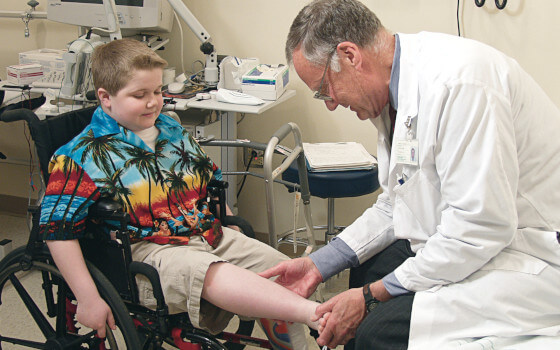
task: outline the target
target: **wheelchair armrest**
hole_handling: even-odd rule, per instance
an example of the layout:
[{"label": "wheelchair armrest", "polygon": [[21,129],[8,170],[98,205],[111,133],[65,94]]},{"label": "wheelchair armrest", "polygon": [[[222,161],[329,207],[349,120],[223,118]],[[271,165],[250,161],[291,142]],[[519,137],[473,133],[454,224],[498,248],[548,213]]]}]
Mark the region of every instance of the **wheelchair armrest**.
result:
[{"label": "wheelchair armrest", "polygon": [[160,278],[157,270],[152,266],[142,262],[134,261],[130,263],[129,268],[130,273],[133,278],[138,274],[145,276],[151,283],[154,296],[157,302],[157,306],[158,310],[166,308],[165,299],[161,286]]},{"label": "wheelchair armrest", "polygon": [[110,216],[117,214],[124,213],[123,206],[119,203],[111,198],[102,197],[95,202],[90,208],[89,211],[91,215],[97,216],[105,218],[105,217]]},{"label": "wheelchair armrest", "polygon": [[124,212],[123,205],[111,198],[104,197],[97,200],[89,209],[89,216],[93,218],[108,220],[113,220],[121,222],[121,227],[126,227],[126,223],[130,222],[130,217],[128,213]]},{"label": "wheelchair armrest", "polygon": [[[226,215],[226,203],[225,196],[229,183],[219,180],[213,179],[209,181],[207,187],[208,195],[210,198],[209,202],[210,206],[210,211],[216,215],[220,221],[220,222],[224,223]],[[221,209],[219,211],[217,208],[218,204]]]},{"label": "wheelchair armrest", "polygon": [[0,114],[0,121],[7,122],[5,123],[23,120],[30,124],[33,123],[39,122],[39,118],[34,112],[29,109],[23,108],[19,109],[16,109],[4,111],[4,112]]}]

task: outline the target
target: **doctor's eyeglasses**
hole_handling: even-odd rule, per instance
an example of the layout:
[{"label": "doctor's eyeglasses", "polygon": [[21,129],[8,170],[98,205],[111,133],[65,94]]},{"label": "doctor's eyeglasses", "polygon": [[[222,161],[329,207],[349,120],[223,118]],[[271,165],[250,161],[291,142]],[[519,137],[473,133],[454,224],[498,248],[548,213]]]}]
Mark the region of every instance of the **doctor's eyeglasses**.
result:
[{"label": "doctor's eyeglasses", "polygon": [[332,96],[331,98],[328,94],[328,90],[327,88],[327,93],[323,93],[323,85],[327,71],[331,61],[333,53],[331,53],[328,58],[326,64],[318,90],[314,93],[313,98],[325,101],[332,101]]}]

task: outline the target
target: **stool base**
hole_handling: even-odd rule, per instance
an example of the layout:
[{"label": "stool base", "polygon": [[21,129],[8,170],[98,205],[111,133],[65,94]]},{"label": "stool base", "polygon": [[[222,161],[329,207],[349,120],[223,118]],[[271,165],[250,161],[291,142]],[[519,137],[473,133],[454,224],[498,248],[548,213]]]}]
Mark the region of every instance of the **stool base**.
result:
[{"label": "stool base", "polygon": [[[346,226],[336,226],[328,227],[331,225],[316,225],[318,226],[313,226],[313,230],[327,230],[324,234],[324,244],[328,243],[331,240],[346,228]],[[293,230],[289,230],[284,232],[278,236],[278,244],[286,244],[288,243],[293,244]],[[306,239],[302,238],[297,238],[297,245],[307,245]],[[296,229],[296,234],[307,231],[305,227],[301,227]]]}]

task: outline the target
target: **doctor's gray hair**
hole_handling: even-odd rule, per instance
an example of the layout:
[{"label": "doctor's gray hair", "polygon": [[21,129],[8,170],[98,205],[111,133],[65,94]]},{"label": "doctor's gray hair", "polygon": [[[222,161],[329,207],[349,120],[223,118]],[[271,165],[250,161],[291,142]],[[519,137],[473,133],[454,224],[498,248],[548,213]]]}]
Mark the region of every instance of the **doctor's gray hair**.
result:
[{"label": "doctor's gray hair", "polygon": [[376,35],[383,27],[377,16],[362,3],[356,0],[315,0],[303,8],[298,14],[291,25],[286,44],[285,51],[288,64],[293,62],[293,52],[301,45],[302,54],[310,63],[318,65],[324,65],[329,55],[333,55],[331,62],[331,69],[339,72],[338,55],[334,55],[337,44],[346,41],[352,42],[360,47],[364,48],[375,43]]}]

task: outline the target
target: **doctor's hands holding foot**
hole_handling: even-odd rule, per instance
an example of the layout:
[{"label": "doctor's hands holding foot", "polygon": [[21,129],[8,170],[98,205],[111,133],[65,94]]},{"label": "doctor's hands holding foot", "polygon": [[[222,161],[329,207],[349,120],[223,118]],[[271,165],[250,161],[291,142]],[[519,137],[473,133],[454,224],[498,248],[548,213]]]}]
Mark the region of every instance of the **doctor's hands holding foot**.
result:
[{"label": "doctor's hands holding foot", "polygon": [[[330,348],[345,344],[351,339],[355,337],[357,328],[367,315],[366,305],[363,293],[363,288],[354,288],[337,295],[317,307],[316,311],[316,315],[319,320],[319,337],[316,342],[321,346],[326,346]],[[386,301],[392,298],[385,288],[381,280],[380,280],[369,285],[371,294],[379,301]]]},{"label": "doctor's hands holding foot", "polygon": [[355,336],[357,328],[366,315],[364,299],[361,288],[354,288],[339,294],[333,297],[321,305],[317,307],[316,312],[317,316],[322,315],[319,324],[319,337],[316,342],[321,346],[327,346],[330,348],[334,348],[339,345],[346,343]]}]

